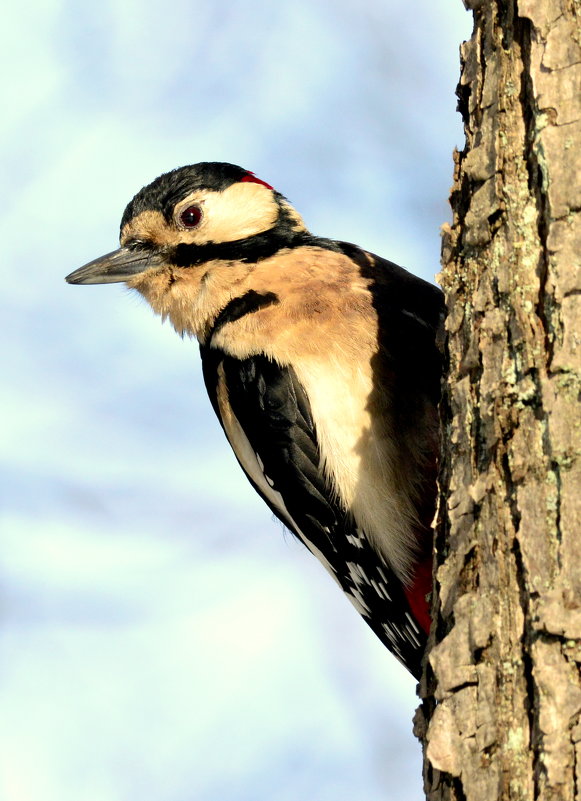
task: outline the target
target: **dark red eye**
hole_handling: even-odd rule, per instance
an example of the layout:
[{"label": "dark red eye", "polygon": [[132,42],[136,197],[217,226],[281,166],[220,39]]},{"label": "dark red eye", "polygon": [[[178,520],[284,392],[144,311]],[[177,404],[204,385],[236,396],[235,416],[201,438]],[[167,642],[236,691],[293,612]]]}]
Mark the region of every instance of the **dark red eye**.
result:
[{"label": "dark red eye", "polygon": [[198,225],[202,217],[202,213],[201,209],[197,206],[190,206],[182,212],[180,216],[180,220],[183,225],[188,228],[192,228]]}]

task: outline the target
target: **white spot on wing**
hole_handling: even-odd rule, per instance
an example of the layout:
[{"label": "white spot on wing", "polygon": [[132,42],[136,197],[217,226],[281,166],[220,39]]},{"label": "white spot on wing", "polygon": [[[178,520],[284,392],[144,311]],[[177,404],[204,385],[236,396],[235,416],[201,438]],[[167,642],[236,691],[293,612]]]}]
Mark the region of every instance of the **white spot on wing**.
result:
[{"label": "white spot on wing", "polygon": [[389,622],[384,622],[382,625],[385,632],[387,636],[391,643],[395,645],[397,641],[397,632],[395,632],[393,628]]},{"label": "white spot on wing", "polygon": [[405,613],[411,625],[413,630],[417,633],[421,632],[420,631],[420,630],[412,616],[407,612]]},{"label": "white spot on wing", "polygon": [[420,647],[420,643],[418,639],[412,630],[408,626],[404,626],[402,630],[405,636],[411,644],[415,647]]},{"label": "white spot on wing", "polygon": [[371,612],[369,608],[362,597],[360,593],[356,588],[353,588],[348,591],[345,591],[345,594],[350,601],[360,614],[365,617],[369,618]]},{"label": "white spot on wing", "polygon": [[376,592],[379,596],[384,598],[389,601],[391,601],[391,597],[387,591],[384,585],[379,583],[372,579],[371,584]]},{"label": "white spot on wing", "polygon": [[354,582],[358,585],[364,584],[369,586],[369,582],[360,565],[356,563],[352,562],[347,562],[346,565]]},{"label": "white spot on wing", "polygon": [[378,572],[385,583],[386,585],[389,583],[387,577],[384,572],[382,568],[378,564],[377,568]]}]

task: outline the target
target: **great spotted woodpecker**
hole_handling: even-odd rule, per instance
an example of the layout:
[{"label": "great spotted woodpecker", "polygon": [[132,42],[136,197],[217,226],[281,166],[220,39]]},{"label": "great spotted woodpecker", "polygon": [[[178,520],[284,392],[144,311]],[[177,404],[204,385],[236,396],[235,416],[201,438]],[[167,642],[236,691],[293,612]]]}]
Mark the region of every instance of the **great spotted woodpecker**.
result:
[{"label": "great spotted woodpecker", "polygon": [[164,174],[136,194],[122,216],[119,248],[71,273],[66,280],[76,284],[122,282],[141,293],[164,320],[167,316],[179,334],[197,337],[200,346],[205,384],[214,409],[244,473],[275,515],[317,556],[379,638],[414,675],[419,678],[429,624],[432,550],[431,522],[434,514],[439,433],[437,407],[440,390],[441,361],[435,338],[444,318],[441,291],[400,267],[354,245],[313,236],[286,198],[252,173],[228,163],[201,163]]}]

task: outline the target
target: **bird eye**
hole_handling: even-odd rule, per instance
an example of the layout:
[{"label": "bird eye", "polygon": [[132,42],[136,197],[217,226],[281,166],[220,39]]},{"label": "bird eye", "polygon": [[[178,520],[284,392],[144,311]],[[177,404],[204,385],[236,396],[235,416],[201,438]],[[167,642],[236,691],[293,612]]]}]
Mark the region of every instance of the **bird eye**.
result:
[{"label": "bird eye", "polygon": [[198,225],[201,220],[202,216],[202,210],[197,206],[190,206],[181,213],[180,218],[181,223],[187,228],[192,228]]}]

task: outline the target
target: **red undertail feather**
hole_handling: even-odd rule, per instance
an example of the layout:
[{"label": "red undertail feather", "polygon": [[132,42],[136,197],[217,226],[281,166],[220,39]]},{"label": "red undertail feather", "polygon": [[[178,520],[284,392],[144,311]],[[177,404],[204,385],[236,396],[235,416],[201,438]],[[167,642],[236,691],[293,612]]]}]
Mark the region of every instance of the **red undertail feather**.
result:
[{"label": "red undertail feather", "polygon": [[430,610],[430,597],[432,590],[432,573],[433,565],[431,555],[429,557],[418,563],[412,582],[404,591],[413,614],[416,621],[424,630],[428,635],[431,623]]}]

